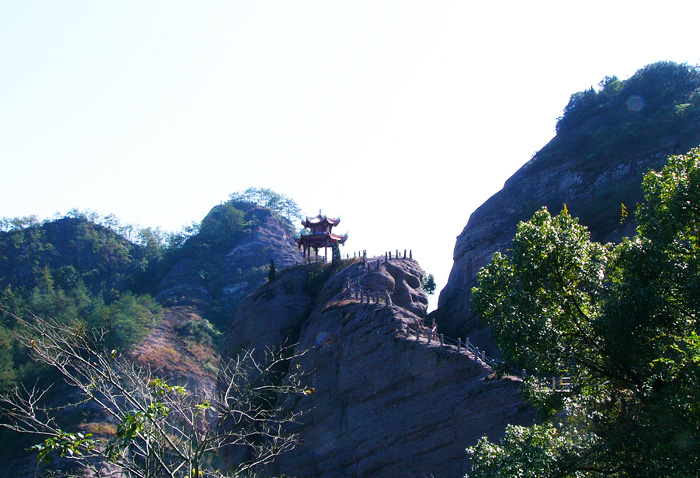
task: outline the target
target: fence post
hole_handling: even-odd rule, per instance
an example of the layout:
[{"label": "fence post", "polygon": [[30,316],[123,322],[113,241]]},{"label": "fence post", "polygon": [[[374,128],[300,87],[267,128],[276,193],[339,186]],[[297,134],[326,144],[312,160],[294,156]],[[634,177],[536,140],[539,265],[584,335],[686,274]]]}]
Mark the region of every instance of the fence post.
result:
[{"label": "fence post", "polygon": [[458,353],[461,354],[461,344],[462,346],[461,340],[459,337],[457,340],[458,349]]},{"label": "fence post", "polygon": [[470,350],[470,341],[468,337],[465,340],[465,346],[466,352],[469,352]]},{"label": "fence post", "polygon": [[441,333],[440,336],[440,345],[443,346],[444,346],[444,334]]},{"label": "fence post", "polygon": [[412,250],[410,250],[410,259],[412,259]]}]

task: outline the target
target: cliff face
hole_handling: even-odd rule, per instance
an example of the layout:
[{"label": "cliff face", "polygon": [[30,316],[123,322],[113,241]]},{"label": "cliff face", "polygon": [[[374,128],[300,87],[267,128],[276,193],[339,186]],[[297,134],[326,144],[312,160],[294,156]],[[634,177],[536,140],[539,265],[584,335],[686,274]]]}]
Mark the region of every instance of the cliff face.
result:
[{"label": "cliff face", "polygon": [[272,473],[299,477],[342,476],[353,477],[419,476],[454,477],[463,476],[469,466],[465,449],[483,435],[499,438],[507,423],[529,423],[532,419],[531,410],[520,400],[518,380],[489,380],[491,371],[472,356],[427,339],[416,340],[416,331],[427,331],[424,326],[427,298],[420,288],[421,268],[414,260],[394,259],[386,263],[383,259],[351,263],[336,271],[316,266],[301,266],[285,272],[275,281],[265,285],[244,301],[234,317],[227,335],[225,356],[234,356],[244,348],[279,345],[286,341],[297,342],[297,350],[307,352],[290,363],[291,370],[305,370],[314,393],[308,396],[288,398],[284,405],[294,412],[304,412],[295,431],[300,434],[301,445],[278,460]]},{"label": "cliff face", "polygon": [[[205,262],[195,254],[187,255],[175,263],[161,282],[157,298],[165,304],[161,323],[136,347],[133,356],[137,363],[156,368],[180,384],[186,383],[188,388],[211,392],[215,387],[219,358],[212,345],[218,334],[210,323],[204,318],[214,305],[223,303],[236,304],[262,284],[265,280],[271,258],[279,268],[292,266],[302,258],[284,221],[265,208],[252,207],[246,212],[245,221],[252,226],[228,248],[216,257],[217,262]],[[216,214],[217,206],[212,211]]]},{"label": "cliff face", "polygon": [[[250,207],[245,213],[245,220],[249,227],[240,236],[233,239],[218,253],[202,253],[200,249],[192,248],[193,252],[185,255],[172,266],[159,285],[158,298],[165,302],[182,305],[195,303],[205,310],[212,305],[212,301],[229,304],[231,309],[241,300],[257,288],[265,281],[271,259],[275,263],[277,270],[301,262],[302,256],[286,223],[268,209],[259,207]],[[215,215],[221,206],[215,206],[207,217]]]},{"label": "cliff face", "polygon": [[[627,80],[621,81],[614,77],[605,77],[596,92],[592,89],[574,94],[557,124],[557,136],[506,182],[502,190],[489,199],[472,214],[462,233],[458,236],[453,255],[454,264],[447,284],[440,294],[438,308],[434,316],[444,330],[454,336],[467,337],[494,356],[498,353],[489,336],[489,332],[470,311],[471,290],[477,283],[477,271],[488,263],[495,251],[506,253],[520,221],[528,220],[536,210],[545,205],[555,215],[566,205],[571,215],[579,217],[582,224],[588,226],[593,240],[601,242],[614,242],[634,232],[633,216],[636,205],[643,200],[640,186],[643,174],[652,169],[661,169],[669,155],[681,154],[700,144],[700,72],[697,68],[668,62],[659,62],[642,68]],[[621,224],[621,204],[625,205],[631,219]]]},{"label": "cliff face", "polygon": [[642,157],[618,158],[603,168],[591,171],[582,170],[576,161],[565,161],[547,168],[532,168],[531,164],[537,161],[537,157],[517,171],[506,183],[503,188],[472,213],[465,228],[457,238],[453,256],[453,266],[446,286],[440,293],[436,318],[441,327],[452,336],[467,337],[492,355],[499,354],[488,331],[470,311],[471,288],[477,285],[477,274],[480,268],[487,264],[495,252],[507,253],[519,222],[528,220],[535,211],[545,205],[554,215],[566,206],[571,215],[580,217],[582,224],[589,226],[594,240],[603,242],[618,241],[622,236],[634,234],[633,221],[596,224],[597,214],[613,208],[613,214],[619,219],[622,202],[632,211],[641,198],[640,184],[643,174],[649,170],[662,167],[667,157],[665,153],[652,153]]}]

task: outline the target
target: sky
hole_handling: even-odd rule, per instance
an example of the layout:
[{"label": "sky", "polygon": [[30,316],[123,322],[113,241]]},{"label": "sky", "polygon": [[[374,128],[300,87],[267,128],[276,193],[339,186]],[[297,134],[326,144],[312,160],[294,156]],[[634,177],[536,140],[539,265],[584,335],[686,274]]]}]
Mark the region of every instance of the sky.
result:
[{"label": "sky", "polygon": [[700,17],[700,2],[562,1],[305,1],[67,1],[0,0],[0,218],[34,215],[47,219],[75,208],[116,215],[122,222],[173,231],[200,219],[232,193],[252,187],[268,188],[294,198],[306,215],[324,214],[342,219],[336,231],[350,234],[343,253],[366,250],[370,256],[407,248],[442,289],[451,269],[454,244],[473,211],[503,187],[503,182],[554,136],[555,124],[572,94],[596,86],[607,75],[626,79],[647,64],[663,60],[699,65],[700,51],[693,19]]}]

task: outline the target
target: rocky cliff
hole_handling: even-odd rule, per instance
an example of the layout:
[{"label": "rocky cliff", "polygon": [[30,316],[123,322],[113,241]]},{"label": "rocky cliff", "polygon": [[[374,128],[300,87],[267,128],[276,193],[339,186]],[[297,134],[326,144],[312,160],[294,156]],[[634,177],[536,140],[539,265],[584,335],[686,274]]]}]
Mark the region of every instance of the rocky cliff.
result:
[{"label": "rocky cliff", "polygon": [[[503,188],[472,213],[465,228],[457,238],[453,256],[454,263],[447,284],[440,294],[438,307],[433,316],[444,330],[452,336],[467,337],[493,355],[499,354],[487,330],[470,311],[471,288],[477,285],[477,273],[490,259],[495,252],[507,253],[518,223],[530,218],[537,209],[546,205],[552,213],[557,213],[566,205],[570,213],[590,229],[593,241],[612,242],[634,233],[633,217],[636,204],[642,201],[641,182],[644,172],[664,166],[668,155],[684,153],[700,143],[700,76],[695,68],[663,62],[647,66],[624,82],[610,76],[601,83],[599,91],[589,90],[572,95],[571,100],[558,124],[556,137],[507,180]],[[621,222],[622,203],[629,212],[629,220]]]},{"label": "rocky cliff", "polygon": [[[285,342],[297,342],[297,350],[307,353],[291,362],[290,369],[307,371],[311,395],[285,399],[289,411],[304,412],[296,430],[300,435],[301,445],[280,458],[271,472],[285,476],[308,477],[371,477],[416,476],[454,477],[465,475],[469,461],[465,449],[483,435],[499,438],[507,423],[531,423],[532,413],[519,396],[520,383],[517,379],[494,380],[490,369],[470,355],[434,340],[428,342],[424,322],[428,299],[420,288],[421,267],[411,259],[348,261],[340,268],[316,265],[299,266],[283,272],[274,282],[265,284],[243,302],[232,320],[226,339],[225,356],[234,356],[244,349],[279,345]],[[422,339],[416,340],[416,332],[422,332]]]},{"label": "rocky cliff", "polygon": [[[215,304],[227,303],[230,309],[265,282],[269,265],[272,259],[279,268],[291,267],[302,260],[301,254],[295,244],[287,222],[264,207],[245,207],[245,221],[249,228],[218,255],[203,260],[196,251],[186,255],[174,263],[159,285],[158,299],[165,304],[161,322],[135,350],[133,356],[138,363],[156,368],[180,384],[188,384],[188,388],[211,392],[215,387],[219,357],[213,347],[219,333],[206,318]],[[215,206],[207,217],[221,215],[221,206]]]},{"label": "rocky cliff", "polygon": [[[194,244],[185,244],[182,255],[169,269],[159,284],[157,297],[166,303],[177,304],[196,302],[200,308],[207,309],[215,302],[228,303],[231,309],[241,300],[265,281],[270,261],[274,261],[277,268],[288,267],[302,261],[302,256],[294,241],[292,232],[288,223],[268,209],[244,204],[237,204],[237,209],[225,204],[213,208],[202,222],[202,228],[211,223],[215,223],[216,227],[211,227],[189,241]],[[224,241],[220,237],[230,233],[229,218],[225,217],[232,211],[245,214],[240,220],[243,225],[234,225],[241,231]]]},{"label": "rocky cliff", "polygon": [[[480,268],[487,264],[495,252],[507,253],[519,222],[527,220],[539,208],[545,206],[553,213],[558,213],[565,205],[573,216],[582,216],[582,212],[594,210],[599,206],[613,208],[616,216],[620,217],[621,204],[627,204],[632,211],[641,197],[640,185],[643,174],[650,169],[659,168],[664,164],[666,155],[662,153],[653,153],[642,157],[620,157],[603,169],[586,172],[577,170],[575,162],[564,161],[549,168],[531,171],[527,164],[513,175],[499,192],[490,198],[472,213],[465,228],[457,238],[453,256],[453,264],[447,284],[440,294],[437,311],[433,314],[441,327],[454,337],[468,337],[492,355],[498,355],[497,349],[491,340],[489,330],[470,312],[471,288],[477,285],[477,274]],[[591,229],[593,239],[604,242],[617,241],[624,235],[631,235],[634,230],[633,221],[619,222]],[[584,216],[580,222],[590,227],[589,217]],[[605,196],[605,204],[600,200]]]}]

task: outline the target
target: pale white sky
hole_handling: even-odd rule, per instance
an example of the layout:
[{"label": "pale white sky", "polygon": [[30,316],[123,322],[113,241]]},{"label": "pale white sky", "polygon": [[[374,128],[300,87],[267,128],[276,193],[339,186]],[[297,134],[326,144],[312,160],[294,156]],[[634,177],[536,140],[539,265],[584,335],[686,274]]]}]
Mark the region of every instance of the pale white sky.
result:
[{"label": "pale white sky", "polygon": [[667,0],[663,2],[471,1],[121,1],[117,2],[0,0],[0,216],[51,215],[75,208],[115,214],[124,222],[172,230],[199,219],[233,192],[251,187],[268,187],[295,199],[307,215],[322,213],[343,218],[338,232],[350,232],[344,253],[365,249],[371,254],[409,248],[442,289],[451,268],[454,243],[473,210],[501,188],[505,180],[553,137],[555,124],[571,94],[596,85],[606,74],[626,78],[648,63],[665,60],[698,64],[700,59],[695,21],[700,15],[700,2]]}]

